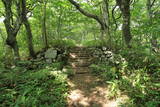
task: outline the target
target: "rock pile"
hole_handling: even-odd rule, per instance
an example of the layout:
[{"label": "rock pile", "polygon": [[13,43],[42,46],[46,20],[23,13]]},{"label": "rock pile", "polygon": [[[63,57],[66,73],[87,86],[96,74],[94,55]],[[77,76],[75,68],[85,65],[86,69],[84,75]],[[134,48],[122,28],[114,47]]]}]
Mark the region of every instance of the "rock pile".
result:
[{"label": "rock pile", "polygon": [[50,48],[46,50],[44,50],[42,51],[37,54],[37,59],[44,60],[47,62],[45,63],[52,63],[56,61],[62,61],[64,57],[68,56],[67,55],[67,52],[65,51],[63,51],[59,49],[54,48]]},{"label": "rock pile", "polygon": [[114,54],[113,52],[108,50],[106,47],[101,47],[103,48],[95,48],[93,54],[93,56],[97,59],[96,63],[98,60],[98,63],[111,64],[112,64],[116,65],[125,63],[126,61],[122,56],[118,54]]}]

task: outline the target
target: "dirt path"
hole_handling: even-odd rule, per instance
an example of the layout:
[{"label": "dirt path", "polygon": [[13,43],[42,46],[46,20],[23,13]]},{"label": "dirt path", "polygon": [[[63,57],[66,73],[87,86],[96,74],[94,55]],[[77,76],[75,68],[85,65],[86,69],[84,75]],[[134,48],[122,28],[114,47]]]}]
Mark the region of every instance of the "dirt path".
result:
[{"label": "dirt path", "polygon": [[[125,98],[119,98],[111,100],[106,96],[109,95],[109,91],[106,84],[99,78],[98,77],[91,74],[90,72],[89,65],[92,64],[92,58],[93,60],[91,51],[92,52],[89,48],[85,47],[75,47],[71,49],[70,50],[70,51],[68,63],[73,69],[74,73],[75,71],[75,76],[71,77],[69,81],[68,79],[68,83],[70,86],[70,90],[68,98],[68,107],[117,107],[119,102]],[[80,74],[81,73],[83,74]]]},{"label": "dirt path", "polygon": [[84,73],[86,74],[77,74],[68,81],[68,82],[70,86],[70,92],[68,98],[68,107],[117,107],[119,103],[120,102],[124,100],[124,97],[111,100],[109,100],[109,98],[107,96],[109,92],[106,85],[101,79],[89,73]]}]

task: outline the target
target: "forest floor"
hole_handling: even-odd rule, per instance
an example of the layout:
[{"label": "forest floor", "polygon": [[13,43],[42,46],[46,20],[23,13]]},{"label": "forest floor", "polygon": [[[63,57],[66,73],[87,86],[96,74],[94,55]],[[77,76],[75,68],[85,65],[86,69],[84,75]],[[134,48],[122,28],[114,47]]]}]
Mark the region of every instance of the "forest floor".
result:
[{"label": "forest floor", "polygon": [[84,73],[82,74],[76,74],[71,78],[69,79],[68,83],[70,87],[70,89],[68,99],[68,107],[116,107],[121,103],[125,102],[128,97],[126,96],[125,95],[118,98],[113,99],[109,99],[109,97],[107,96],[109,93],[109,91],[105,82],[100,78],[90,73]]}]

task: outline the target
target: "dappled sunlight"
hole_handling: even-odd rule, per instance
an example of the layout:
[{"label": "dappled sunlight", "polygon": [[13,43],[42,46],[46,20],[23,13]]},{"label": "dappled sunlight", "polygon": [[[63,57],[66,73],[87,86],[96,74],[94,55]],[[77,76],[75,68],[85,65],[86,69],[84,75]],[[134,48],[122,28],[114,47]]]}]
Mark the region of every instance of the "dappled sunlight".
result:
[{"label": "dappled sunlight", "polygon": [[76,64],[75,63],[71,63],[71,66],[74,68],[76,68]]},{"label": "dappled sunlight", "polygon": [[68,106],[71,107],[118,107],[118,106],[121,102],[125,102],[125,100],[129,97],[125,96],[122,96],[116,99],[109,99],[108,97],[109,91],[107,85],[102,82],[100,78],[97,77],[92,75],[93,74],[82,74],[80,75],[76,75],[76,77],[71,78],[68,82],[69,85],[71,89],[69,93],[68,100]]},{"label": "dappled sunlight", "polygon": [[68,80],[68,84],[70,87],[74,87],[75,85],[75,84],[69,81]]},{"label": "dappled sunlight", "polygon": [[76,54],[72,53],[68,54],[73,58],[76,58],[77,57]]},{"label": "dappled sunlight", "polygon": [[160,0],[1,0],[0,5],[0,107],[160,107]]},{"label": "dappled sunlight", "polygon": [[69,97],[68,95],[69,101],[72,105],[78,105],[79,104],[85,106],[89,106],[88,98],[86,97],[85,96],[84,92],[80,90],[76,89],[78,90],[75,90],[71,91]]}]

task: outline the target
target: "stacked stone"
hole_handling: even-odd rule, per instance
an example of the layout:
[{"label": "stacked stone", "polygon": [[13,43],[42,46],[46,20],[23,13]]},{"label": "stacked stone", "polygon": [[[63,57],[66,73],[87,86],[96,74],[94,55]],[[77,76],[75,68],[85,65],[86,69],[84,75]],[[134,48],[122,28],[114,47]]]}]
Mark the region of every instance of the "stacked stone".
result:
[{"label": "stacked stone", "polygon": [[50,48],[45,51],[41,52],[37,55],[37,59],[45,60],[47,64],[48,63],[52,63],[56,61],[61,61],[63,58],[64,57],[66,56],[66,51],[62,52],[64,53],[59,53],[59,50],[54,48]]},{"label": "stacked stone", "polygon": [[125,62],[125,60],[122,56],[118,54],[114,54],[113,52],[108,50],[107,47],[103,47],[100,49],[101,48],[96,48],[94,49],[93,56],[97,59],[99,59],[97,60],[101,62],[99,63],[113,64],[118,64],[116,65],[121,64]]}]

